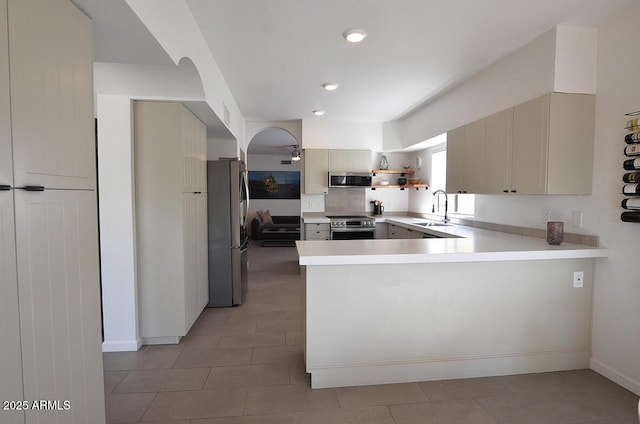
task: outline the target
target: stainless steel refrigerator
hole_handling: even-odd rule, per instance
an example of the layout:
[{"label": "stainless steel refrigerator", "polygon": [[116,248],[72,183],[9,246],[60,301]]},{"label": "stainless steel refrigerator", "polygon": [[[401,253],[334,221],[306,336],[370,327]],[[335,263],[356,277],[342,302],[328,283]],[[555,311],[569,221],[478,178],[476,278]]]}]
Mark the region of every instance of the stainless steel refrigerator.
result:
[{"label": "stainless steel refrigerator", "polygon": [[207,162],[208,198],[209,302],[208,307],[218,307],[238,305],[242,303],[246,294],[247,280],[247,259],[248,241],[247,220],[249,204],[247,174],[245,163],[237,158],[220,158],[222,159]]}]

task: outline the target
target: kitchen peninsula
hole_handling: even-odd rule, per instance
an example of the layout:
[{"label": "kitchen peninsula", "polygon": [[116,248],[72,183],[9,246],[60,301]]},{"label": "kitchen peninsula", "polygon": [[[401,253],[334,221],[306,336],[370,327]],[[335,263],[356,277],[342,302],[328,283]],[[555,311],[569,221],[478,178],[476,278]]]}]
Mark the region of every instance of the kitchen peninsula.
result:
[{"label": "kitchen peninsula", "polygon": [[[566,243],[550,247],[545,240],[456,225],[424,227],[417,218],[397,217],[385,221],[446,238],[376,240],[312,241],[297,241],[300,264],[303,268],[305,310],[304,347],[307,372],[311,373],[313,388],[404,382],[513,374],[589,367],[593,271],[595,258],[607,257],[607,249]],[[574,274],[577,270],[583,272],[582,287],[574,287]]]}]

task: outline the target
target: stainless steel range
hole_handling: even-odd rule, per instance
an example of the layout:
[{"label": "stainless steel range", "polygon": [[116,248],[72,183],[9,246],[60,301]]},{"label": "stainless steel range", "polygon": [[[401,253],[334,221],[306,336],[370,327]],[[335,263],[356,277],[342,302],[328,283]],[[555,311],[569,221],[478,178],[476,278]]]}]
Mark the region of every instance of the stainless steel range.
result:
[{"label": "stainless steel range", "polygon": [[343,216],[330,216],[330,236],[331,240],[343,240],[366,239],[374,239],[376,223],[374,218],[366,216],[354,215],[347,215]]}]

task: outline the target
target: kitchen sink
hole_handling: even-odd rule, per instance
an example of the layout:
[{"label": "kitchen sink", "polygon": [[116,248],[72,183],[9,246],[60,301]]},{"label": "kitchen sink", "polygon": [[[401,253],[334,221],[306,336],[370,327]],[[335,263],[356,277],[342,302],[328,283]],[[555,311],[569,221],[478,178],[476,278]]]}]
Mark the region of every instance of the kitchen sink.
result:
[{"label": "kitchen sink", "polygon": [[443,222],[434,221],[431,221],[427,222],[415,223],[415,225],[424,226],[424,227],[441,226],[449,226],[452,224],[448,224]]}]

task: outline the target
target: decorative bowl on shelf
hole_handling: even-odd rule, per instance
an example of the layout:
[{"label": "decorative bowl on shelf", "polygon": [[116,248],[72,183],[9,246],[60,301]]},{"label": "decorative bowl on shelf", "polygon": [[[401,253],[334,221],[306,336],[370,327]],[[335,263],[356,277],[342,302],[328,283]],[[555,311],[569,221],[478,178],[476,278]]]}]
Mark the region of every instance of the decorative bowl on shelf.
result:
[{"label": "decorative bowl on shelf", "polygon": [[409,165],[405,165],[401,167],[405,170],[408,170],[412,167]]},{"label": "decorative bowl on shelf", "polygon": [[415,185],[420,183],[421,181],[421,179],[419,178],[412,178],[408,179],[409,184]]},{"label": "decorative bowl on shelf", "polygon": [[406,185],[407,183],[407,178],[401,177],[402,178],[398,178],[398,184],[401,185]]},{"label": "decorative bowl on shelf", "polygon": [[379,185],[384,186],[389,185],[389,181],[380,181],[376,184]]}]

